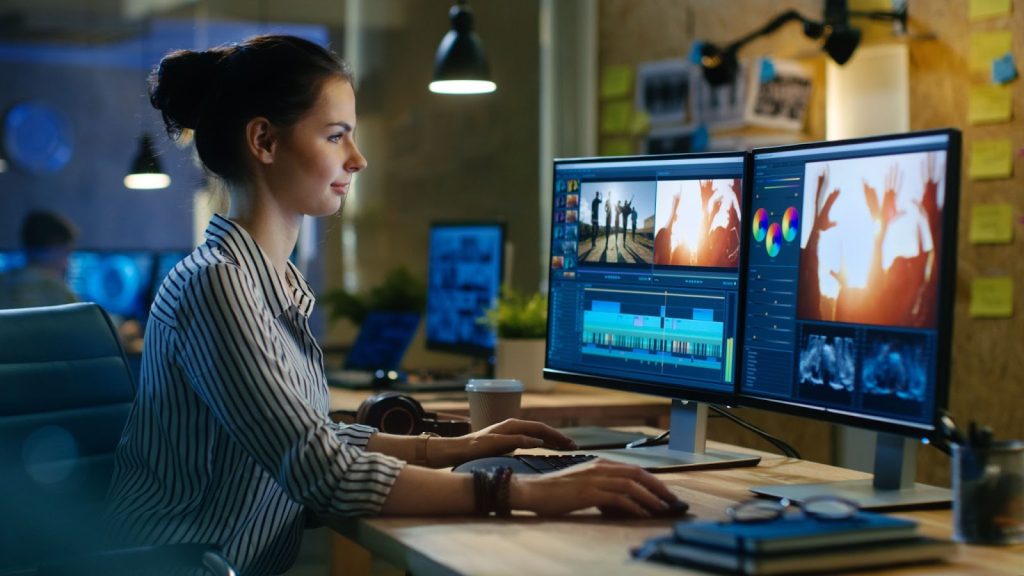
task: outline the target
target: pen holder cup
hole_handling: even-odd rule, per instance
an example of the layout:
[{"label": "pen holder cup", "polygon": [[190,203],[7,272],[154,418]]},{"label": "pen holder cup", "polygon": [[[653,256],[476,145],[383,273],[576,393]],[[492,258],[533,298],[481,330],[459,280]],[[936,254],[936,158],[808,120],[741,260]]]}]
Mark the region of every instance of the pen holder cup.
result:
[{"label": "pen holder cup", "polygon": [[954,443],[952,471],[954,539],[959,542],[974,544],[1008,544],[1024,542],[1024,441],[1001,441],[982,446]]}]

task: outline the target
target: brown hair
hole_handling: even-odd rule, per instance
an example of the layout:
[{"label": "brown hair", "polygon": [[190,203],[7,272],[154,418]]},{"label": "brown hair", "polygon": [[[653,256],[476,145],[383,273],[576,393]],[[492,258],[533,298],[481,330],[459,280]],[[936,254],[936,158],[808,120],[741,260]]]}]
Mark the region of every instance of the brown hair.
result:
[{"label": "brown hair", "polygon": [[150,77],[150,101],[162,114],[168,135],[175,140],[186,138],[192,131],[199,159],[209,171],[229,182],[241,182],[245,178],[243,158],[241,154],[244,128],[253,117],[265,117],[276,126],[286,128],[292,125],[315,104],[324,81],[333,76],[353,84],[353,74],[348,64],[331,51],[305,39],[283,35],[263,35],[250,38],[240,43],[219,46],[205,51],[178,50],[165,56]]}]

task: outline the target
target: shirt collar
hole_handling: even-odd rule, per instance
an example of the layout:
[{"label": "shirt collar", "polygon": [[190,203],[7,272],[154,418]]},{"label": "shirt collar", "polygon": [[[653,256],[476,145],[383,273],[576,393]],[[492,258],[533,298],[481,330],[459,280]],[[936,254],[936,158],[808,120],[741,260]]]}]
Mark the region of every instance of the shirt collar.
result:
[{"label": "shirt collar", "polygon": [[288,260],[286,274],[290,287],[283,284],[272,263],[260,246],[242,226],[218,214],[214,214],[205,232],[206,241],[235,258],[239,266],[248,271],[256,281],[257,289],[261,291],[275,318],[293,305],[306,317],[310,316],[315,300],[311,287],[293,263]]}]

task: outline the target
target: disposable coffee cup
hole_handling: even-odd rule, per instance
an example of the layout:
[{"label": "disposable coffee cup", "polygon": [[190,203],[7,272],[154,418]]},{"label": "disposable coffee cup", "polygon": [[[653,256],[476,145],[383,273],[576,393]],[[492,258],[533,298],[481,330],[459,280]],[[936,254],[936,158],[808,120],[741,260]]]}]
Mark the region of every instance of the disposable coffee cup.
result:
[{"label": "disposable coffee cup", "polygon": [[469,402],[471,424],[473,431],[477,431],[499,422],[519,415],[521,398],[524,388],[523,384],[518,380],[512,379],[470,379],[465,388]]},{"label": "disposable coffee cup", "polygon": [[1011,544],[1024,542],[1024,442],[1018,441],[990,442],[985,445],[953,444],[953,468],[952,473],[953,495],[954,541],[975,544]]}]

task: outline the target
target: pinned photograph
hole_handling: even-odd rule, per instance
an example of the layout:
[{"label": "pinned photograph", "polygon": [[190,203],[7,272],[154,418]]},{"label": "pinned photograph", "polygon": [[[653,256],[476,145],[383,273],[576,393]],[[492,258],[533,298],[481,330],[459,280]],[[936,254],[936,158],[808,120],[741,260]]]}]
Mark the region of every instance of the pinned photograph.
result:
[{"label": "pinned photograph", "polygon": [[693,65],[684,59],[678,58],[645,63],[638,66],[635,102],[635,111],[647,113],[651,124],[682,123],[690,122],[691,116],[690,111],[695,72]]},{"label": "pinned photograph", "polygon": [[749,62],[744,61],[739,63],[739,69],[732,82],[718,86],[711,86],[701,74],[695,75],[695,115],[696,121],[706,124],[711,130],[723,130],[741,127],[745,122],[745,115],[746,109]]},{"label": "pinned photograph", "polygon": [[748,93],[745,118],[748,124],[797,131],[802,130],[810,101],[812,85],[811,77],[799,63],[792,61],[768,59],[762,59],[755,62],[750,68],[748,75],[751,88]]}]

